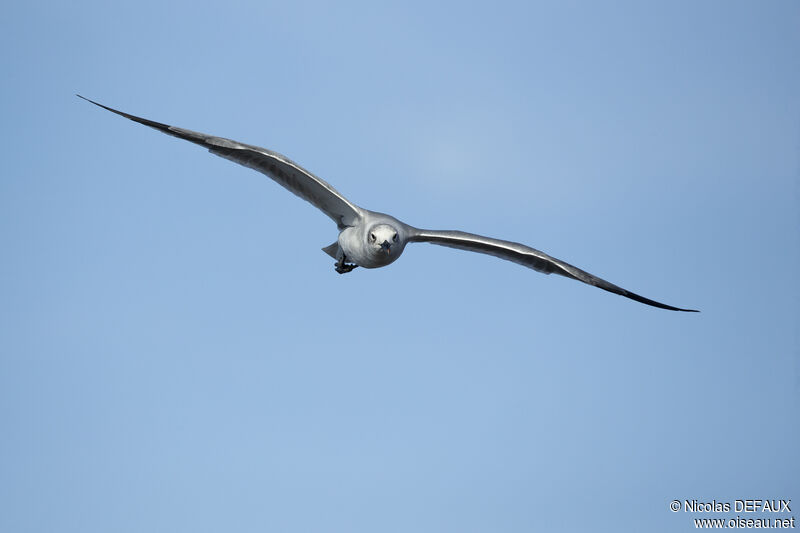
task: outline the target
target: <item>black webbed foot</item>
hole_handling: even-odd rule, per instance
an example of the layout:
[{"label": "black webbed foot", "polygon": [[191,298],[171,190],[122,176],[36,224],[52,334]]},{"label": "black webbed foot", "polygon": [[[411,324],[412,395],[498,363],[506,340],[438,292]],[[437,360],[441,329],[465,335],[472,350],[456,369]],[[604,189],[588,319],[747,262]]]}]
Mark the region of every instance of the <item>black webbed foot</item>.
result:
[{"label": "black webbed foot", "polygon": [[335,270],[340,274],[344,274],[350,272],[354,269],[358,267],[358,265],[354,264],[347,264],[339,265],[339,263],[335,263]]},{"label": "black webbed foot", "polygon": [[335,264],[335,268],[336,272],[340,274],[344,274],[350,272],[358,266],[357,264],[346,263],[346,257],[343,255]]}]

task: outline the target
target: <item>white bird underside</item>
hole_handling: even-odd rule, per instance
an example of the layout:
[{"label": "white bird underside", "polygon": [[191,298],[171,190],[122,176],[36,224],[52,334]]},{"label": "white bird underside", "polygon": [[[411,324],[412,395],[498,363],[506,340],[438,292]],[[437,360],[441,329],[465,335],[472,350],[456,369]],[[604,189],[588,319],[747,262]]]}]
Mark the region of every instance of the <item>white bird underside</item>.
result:
[{"label": "white bird underside", "polygon": [[[204,147],[214,154],[263,173],[291,192],[314,205],[334,221],[341,233],[338,241],[322,250],[340,261],[337,270],[341,273],[351,271],[354,265],[339,271],[346,259],[362,258],[360,266],[371,268],[387,265],[397,259],[408,242],[425,242],[490,255],[519,264],[545,274],[553,273],[577,280],[648,305],[668,310],[692,312],[696,310],[673,307],[635,294],[533,248],[521,244],[458,231],[438,231],[417,229],[390,216],[360,208],[348,200],[328,183],[282,155],[267,149],[156,122],[122,112],[77,95],[81,98],[118,115]],[[376,253],[378,242],[370,246],[371,229],[377,227],[395,228],[395,243],[384,242],[380,247],[381,251],[395,249],[395,255]]]}]

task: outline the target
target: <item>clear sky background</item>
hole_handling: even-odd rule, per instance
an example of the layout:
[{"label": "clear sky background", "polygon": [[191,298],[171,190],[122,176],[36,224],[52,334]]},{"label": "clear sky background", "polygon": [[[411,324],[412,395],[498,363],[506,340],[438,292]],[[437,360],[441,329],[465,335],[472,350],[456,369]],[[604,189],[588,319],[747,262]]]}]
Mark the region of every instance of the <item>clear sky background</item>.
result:
[{"label": "clear sky background", "polygon": [[[800,232],[800,3],[790,2],[469,3],[141,2],[8,3],[0,21],[2,167],[0,189],[0,530],[11,532],[357,532],[690,531],[695,515],[667,509],[672,499],[794,498],[794,515],[800,515]],[[703,313],[676,313],[655,309],[565,278],[543,275],[494,258],[428,245],[413,245],[389,268],[338,275],[321,248],[336,240],[336,229],[324,215],[259,174],[76,99],[76,92],[129,113],[278,150],[328,181],[357,204],[422,227],[465,230],[526,243],[645,296]]]}]

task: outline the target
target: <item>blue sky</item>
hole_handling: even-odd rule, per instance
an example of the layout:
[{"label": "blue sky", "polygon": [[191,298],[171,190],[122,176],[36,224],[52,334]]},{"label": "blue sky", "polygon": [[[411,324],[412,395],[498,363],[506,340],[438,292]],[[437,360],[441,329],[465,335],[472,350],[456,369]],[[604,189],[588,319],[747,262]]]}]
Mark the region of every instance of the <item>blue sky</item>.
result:
[{"label": "blue sky", "polygon": [[[7,6],[0,27],[3,72],[0,220],[0,531],[151,531],[414,532],[529,531],[689,531],[696,515],[667,509],[672,499],[794,498],[799,506],[800,315],[799,5],[779,2],[557,3],[546,4],[372,3],[17,3]],[[703,312],[688,315],[654,309],[564,278],[549,277],[491,257],[414,244],[391,267],[339,276],[320,248],[333,242],[337,231],[325,216],[259,174],[87,104],[76,92],[129,113],[278,150],[327,180],[359,206],[391,213],[414,226],[471,231],[528,244],[645,296]]]}]

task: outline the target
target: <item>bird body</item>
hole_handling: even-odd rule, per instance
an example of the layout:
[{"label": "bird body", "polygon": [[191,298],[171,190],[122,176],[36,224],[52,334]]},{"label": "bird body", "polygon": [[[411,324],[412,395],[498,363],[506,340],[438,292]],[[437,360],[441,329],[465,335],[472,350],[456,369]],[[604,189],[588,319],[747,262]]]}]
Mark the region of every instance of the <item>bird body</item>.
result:
[{"label": "bird body", "polygon": [[408,243],[423,242],[490,255],[519,264],[545,274],[554,273],[580,281],[651,306],[669,310],[695,312],[695,310],[673,307],[644,297],[615,285],[533,248],[521,244],[458,231],[444,231],[419,229],[404,223],[389,215],[367,210],[352,203],[329,184],[279,153],[264,148],[152,121],[113,109],[78,95],[79,97],[116,114],[204,147],[214,154],[263,173],[291,192],[309,202],[330,217],[336,224],[339,230],[337,241],[322,250],[336,260],[335,269],[341,274],[349,272],[358,266],[370,269],[386,266],[397,260]]},{"label": "bird body", "polygon": [[395,218],[385,214],[364,210],[362,216],[356,225],[344,228],[340,233],[337,241],[339,249],[334,257],[338,260],[342,255],[359,266],[366,268],[377,268],[389,265],[397,259],[402,253],[413,229]]}]

